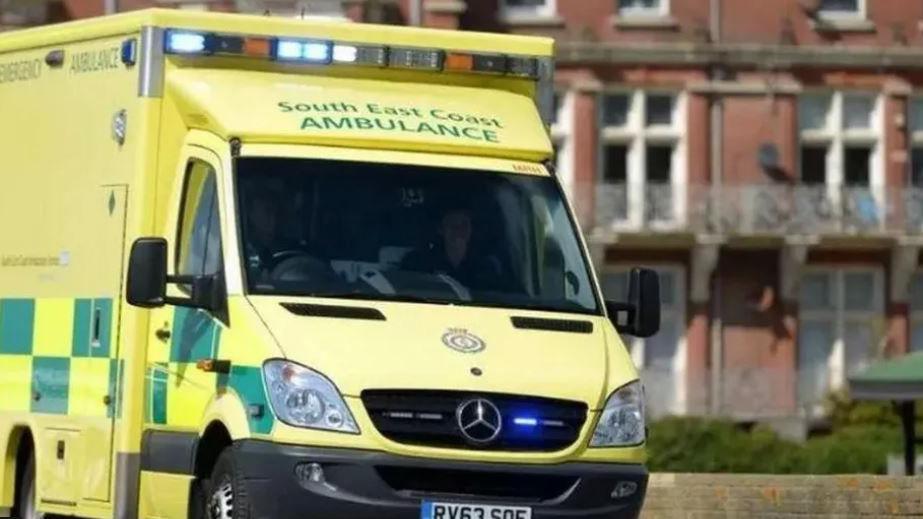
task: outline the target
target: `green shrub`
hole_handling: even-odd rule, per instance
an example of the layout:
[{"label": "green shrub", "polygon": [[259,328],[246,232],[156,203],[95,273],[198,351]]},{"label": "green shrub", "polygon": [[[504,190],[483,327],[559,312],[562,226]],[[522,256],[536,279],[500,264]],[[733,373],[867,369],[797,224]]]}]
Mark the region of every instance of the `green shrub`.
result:
[{"label": "green shrub", "polygon": [[712,420],[699,418],[671,417],[652,423],[648,446],[650,470],[669,472],[713,472],[724,473],[811,474],[885,473],[888,454],[900,452],[902,446],[900,429],[891,425],[845,425],[830,435],[809,439],[804,445],[785,440],[767,427],[758,426],[749,431],[743,429],[728,421]]}]

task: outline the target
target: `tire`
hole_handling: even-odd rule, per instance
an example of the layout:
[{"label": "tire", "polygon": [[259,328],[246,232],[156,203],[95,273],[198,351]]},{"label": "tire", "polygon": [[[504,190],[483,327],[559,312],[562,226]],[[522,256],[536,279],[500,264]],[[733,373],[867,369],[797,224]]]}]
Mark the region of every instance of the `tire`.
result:
[{"label": "tire", "polygon": [[206,504],[205,492],[209,487],[209,480],[205,479],[197,479],[192,482],[190,490],[189,505],[187,515],[189,519],[208,519]]},{"label": "tire", "polygon": [[251,509],[243,474],[238,467],[233,446],[229,446],[222,451],[213,469],[209,480],[201,482],[202,486],[205,490],[204,497],[205,512],[203,517],[207,519],[249,519],[254,516]]},{"label": "tire", "polygon": [[36,470],[34,454],[30,454],[23,471],[17,495],[18,496],[17,513],[14,513],[14,517],[18,519],[43,519],[46,515],[36,510]]}]

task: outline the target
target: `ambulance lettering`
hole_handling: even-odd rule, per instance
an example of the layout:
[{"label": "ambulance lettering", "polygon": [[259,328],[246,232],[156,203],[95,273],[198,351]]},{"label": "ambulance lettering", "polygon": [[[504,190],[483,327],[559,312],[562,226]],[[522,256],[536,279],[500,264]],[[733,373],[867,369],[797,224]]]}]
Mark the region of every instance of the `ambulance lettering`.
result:
[{"label": "ambulance lettering", "polygon": [[4,63],[0,61],[0,84],[6,83],[30,81],[37,79],[41,76],[42,70],[41,62],[38,58],[34,60],[23,60]]},{"label": "ambulance lettering", "polygon": [[98,72],[119,69],[120,57],[120,51],[118,47],[113,47],[109,48],[79,52],[73,56],[69,69],[70,73],[75,74]]}]

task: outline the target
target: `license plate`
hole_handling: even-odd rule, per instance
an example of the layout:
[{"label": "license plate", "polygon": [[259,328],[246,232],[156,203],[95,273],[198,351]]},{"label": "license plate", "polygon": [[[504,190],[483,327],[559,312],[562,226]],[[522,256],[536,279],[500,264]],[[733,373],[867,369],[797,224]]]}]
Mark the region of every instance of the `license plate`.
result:
[{"label": "license plate", "polygon": [[532,519],[532,508],[524,507],[447,503],[432,502],[424,501],[422,505],[421,519]]}]

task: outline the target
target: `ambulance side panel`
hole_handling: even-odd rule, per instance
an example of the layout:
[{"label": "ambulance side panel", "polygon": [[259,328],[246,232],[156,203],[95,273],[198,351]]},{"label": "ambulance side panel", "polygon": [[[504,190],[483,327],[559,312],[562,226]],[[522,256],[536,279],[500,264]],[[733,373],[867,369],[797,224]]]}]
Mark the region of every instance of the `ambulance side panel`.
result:
[{"label": "ambulance side panel", "polygon": [[35,447],[39,510],[93,517],[109,517],[113,504],[115,467],[133,443],[119,425],[141,421],[130,396],[141,388],[127,376],[144,346],[134,343],[139,313],[123,306],[123,281],[129,241],[151,223],[154,182],[146,182],[156,153],[156,113],[160,102],[138,97],[138,66],[122,63],[120,49],[125,40],[141,41],[138,33],[115,34],[77,42],[54,42],[50,33],[38,34],[29,49],[0,53],[0,70],[15,68],[15,72],[0,73],[0,286],[0,387],[5,388],[0,403],[0,486],[0,511],[13,505],[16,453],[24,437],[30,436]]}]

